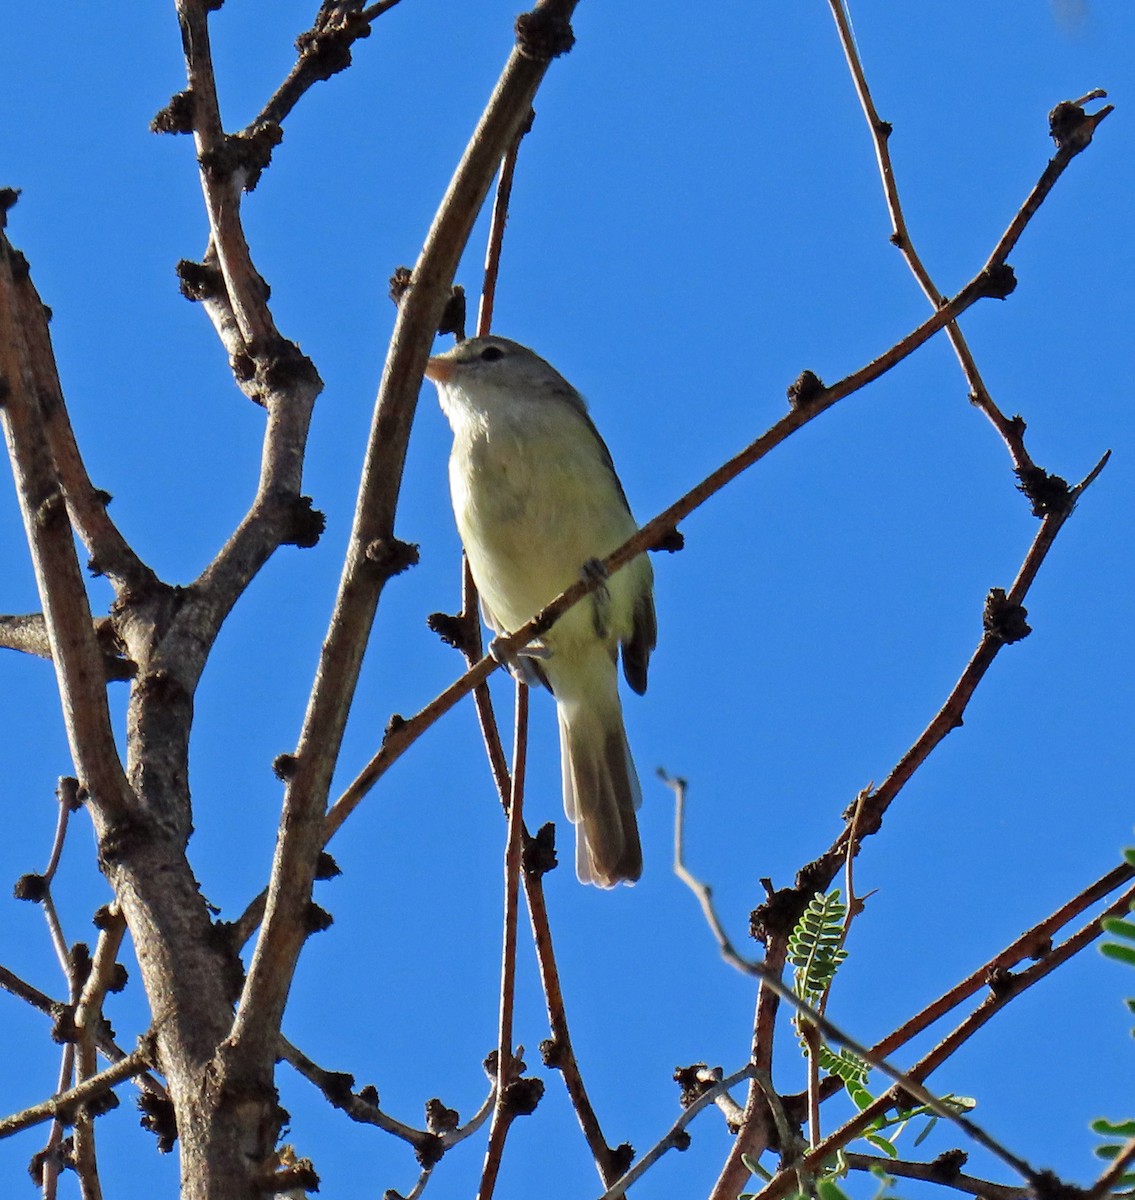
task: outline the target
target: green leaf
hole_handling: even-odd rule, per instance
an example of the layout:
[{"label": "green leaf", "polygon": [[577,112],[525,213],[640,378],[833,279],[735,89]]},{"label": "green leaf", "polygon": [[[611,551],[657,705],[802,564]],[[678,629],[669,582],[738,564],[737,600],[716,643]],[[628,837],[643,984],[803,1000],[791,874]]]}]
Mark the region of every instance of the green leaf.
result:
[{"label": "green leaf", "polygon": [[818,1180],[816,1187],[816,1194],[819,1200],[850,1200],[845,1193],[831,1178]]},{"label": "green leaf", "polygon": [[1109,917],[1101,920],[1101,928],[1106,932],[1135,941],[1135,924],[1125,919]]},{"label": "green leaf", "polygon": [[1135,1137],[1135,1120],[1116,1122],[1111,1121],[1105,1118],[1097,1118],[1090,1123],[1091,1131],[1104,1136],[1114,1136],[1124,1138]]},{"label": "green leaf", "polygon": [[897,1159],[899,1155],[897,1149],[892,1142],[878,1134],[869,1133],[863,1136],[866,1141],[880,1150],[892,1159]]},{"label": "green leaf", "polygon": [[876,1099],[865,1087],[852,1080],[845,1080],[845,1087],[853,1103],[861,1111],[869,1106]]},{"label": "green leaf", "polygon": [[923,1141],[927,1138],[937,1123],[940,1118],[936,1115],[932,1115],[915,1138],[914,1143],[915,1146],[921,1145]]},{"label": "green leaf", "polygon": [[794,989],[801,998],[813,1003],[818,1002],[829,989],[836,970],[846,957],[846,951],[842,948],[843,922],[848,909],[840,898],[839,888],[826,895],[816,892],[789,937],[788,962],[795,968]]},{"label": "green leaf", "polygon": [[1131,966],[1135,966],[1135,947],[1131,947],[1114,943],[1104,943],[1100,945],[1101,954]]}]

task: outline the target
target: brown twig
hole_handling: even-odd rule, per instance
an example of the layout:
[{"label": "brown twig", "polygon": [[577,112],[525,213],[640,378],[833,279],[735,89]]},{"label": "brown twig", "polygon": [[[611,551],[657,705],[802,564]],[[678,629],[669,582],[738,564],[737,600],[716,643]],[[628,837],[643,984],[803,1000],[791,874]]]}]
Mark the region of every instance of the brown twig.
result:
[{"label": "brown twig", "polygon": [[521,142],[531,128],[534,115],[530,112],[528,120],[518,128],[501,161],[489,232],[477,322],[477,336],[486,336],[491,331],[496,288],[513,181]]},{"label": "brown twig", "polygon": [[684,1131],[686,1126],[720,1095],[744,1080],[753,1078],[754,1066],[747,1064],[705,1091],[683,1111],[664,1136],[602,1194],[599,1200],[618,1200],[636,1182],[669,1150],[684,1146],[686,1142]]},{"label": "brown twig", "polygon": [[312,29],[299,36],[296,43],[299,56],[284,80],[258,115],[245,130],[246,135],[267,124],[281,124],[303,96],[315,83],[326,80],[351,65],[351,53],[355,42],[369,36],[371,22],[397,5],[401,0],[382,0],[363,9],[360,0],[337,5],[323,5]]},{"label": "brown twig", "polygon": [[[776,1132],[776,1119],[763,1087],[754,1079],[750,1086],[739,1127],[731,1147],[710,1195],[710,1200],[735,1200],[750,1174],[745,1159],[758,1160],[771,1143]],[[766,984],[763,973],[757,996],[750,1053],[753,1067],[771,1079],[774,1043],[779,1005],[779,994]],[[777,932],[765,946],[764,972],[777,977],[783,972],[787,956],[788,934]]]},{"label": "brown twig", "polygon": [[319,1066],[287,1039],[281,1036],[279,1044],[280,1057],[323,1093],[330,1103],[358,1123],[372,1125],[406,1142],[424,1155],[433,1152],[436,1135],[400,1121],[383,1111],[375,1098],[369,1098],[368,1092],[356,1093],[352,1091],[354,1078],[346,1073],[327,1070]]},{"label": "brown twig", "polygon": [[[938,1064],[924,1068],[925,1060],[919,1063],[917,1070],[904,1071],[847,1033],[797,995],[775,975],[761,968],[762,979],[783,1001],[789,1004],[821,1032],[827,1040],[844,1046],[872,1067],[888,1077],[900,1089],[939,1117],[953,1122],[975,1142],[1004,1162],[1030,1182],[1036,1182],[1037,1173],[1028,1163],[1011,1152],[972,1120],[945,1103],[922,1085],[922,1081]],[[805,1161],[792,1164],[792,1169],[812,1170],[824,1161],[816,1156],[820,1145],[829,1145],[830,1139],[811,1145]],[[881,1098],[887,1101],[881,1112],[895,1104],[895,1089],[891,1089]]]},{"label": "brown twig", "polygon": [[[97,1057],[98,1041],[104,1025],[102,1007],[107,991],[114,986],[117,969],[116,957],[126,931],[126,922],[117,905],[111,905],[107,910],[89,972],[75,1008],[75,1027],[77,1032],[75,1077],[77,1085],[97,1075]],[[74,1149],[75,1169],[81,1183],[83,1200],[100,1200],[102,1192],[98,1174],[93,1113],[89,1104],[83,1103],[77,1107],[74,1126]]]},{"label": "brown twig", "polygon": [[[797,907],[801,907],[815,892],[825,890],[849,855],[857,853],[864,838],[878,831],[888,807],[941,741],[963,723],[962,717],[976,689],[1003,646],[1026,635],[1023,602],[1054,541],[1084,490],[1090,486],[1108,461],[1108,451],[1085,478],[1069,492],[1069,503],[1045,516],[1008,593],[991,593],[986,608],[985,633],[943,706],[876,791],[856,805],[854,822],[849,820],[831,847],[796,874]],[[762,925],[771,902],[766,902],[753,915],[754,927]]]},{"label": "brown twig", "polygon": [[1082,1195],[1082,1200],[1103,1200],[1112,1194],[1135,1163],[1135,1137],[1126,1142],[1093,1183]]},{"label": "brown twig", "polygon": [[[1135,894],[1133,887],[1103,912],[1032,966],[1016,975],[996,978],[992,993],[930,1051],[904,1073],[908,1079],[921,1082],[950,1057],[1003,1007],[1087,946],[1100,935],[1102,918],[1126,912]],[[897,1102],[893,1091],[887,1091],[804,1155],[798,1166],[808,1170],[818,1169],[835,1151],[844,1147]],[[776,1200],[792,1189],[795,1181],[793,1171],[782,1170],[757,1194],[761,1200]],[[1031,1182],[1039,1174],[1025,1163],[1023,1173]]]},{"label": "brown twig", "polygon": [[478,1200],[490,1200],[494,1192],[509,1129],[517,1112],[510,1102],[511,1088],[518,1075],[519,1062],[513,1051],[513,1019],[515,991],[517,925],[524,828],[522,815],[527,753],[528,687],[517,679],[516,692],[513,764],[509,797],[506,848],[504,859],[504,917],[498,1038],[496,1061],[496,1098],[479,1188],[477,1194]]},{"label": "brown twig", "polygon": [[[1112,869],[1018,938],[871,1048],[872,1054],[888,1056],[935,1023],[963,1001],[989,985],[990,979],[1006,979],[1010,970],[1026,958],[1036,959],[1050,953],[1055,932],[1135,876],[1135,868],[1125,863]],[[758,1096],[751,1094],[740,1130],[712,1196],[715,1200],[736,1197],[749,1173],[741,1157],[759,1158],[767,1143],[766,1111]],[[761,988],[755,1025],[754,1052],[764,1054],[766,1065],[770,1062],[777,994],[770,988]],[[778,931],[767,948],[764,970],[756,963],[739,957],[735,965],[751,974],[763,976],[773,965],[772,954],[779,956],[778,972],[782,967],[787,935]],[[840,1091],[843,1084],[831,1076],[820,1084],[821,1100]],[[786,1097],[786,1105],[799,1111],[801,1097]],[[1119,900],[1108,911],[1121,911],[1125,900]]]},{"label": "brown twig", "polygon": [[68,1090],[60,1090],[54,1097],[0,1120],[0,1139],[8,1137],[22,1130],[49,1120],[58,1119],[65,1124],[71,1120],[77,1107],[107,1092],[118,1084],[146,1072],[153,1049],[147,1038],[133,1051],[99,1073],[89,1077]]},{"label": "brown twig", "polygon": [[1029,1187],[1003,1185],[962,1173],[959,1164],[943,1156],[948,1161],[938,1160],[926,1163],[893,1159],[846,1151],[842,1161],[851,1170],[873,1172],[881,1170],[887,1174],[905,1178],[921,1180],[954,1189],[985,1200],[1027,1200],[1031,1194]]},{"label": "brown twig", "polygon": [[46,324],[42,304],[29,305],[26,289],[18,284],[26,266],[0,233],[0,374],[8,389],[0,411],[56,671],[68,740],[76,770],[90,795],[93,809],[106,821],[127,816],[134,800],[118,757],[107,702],[103,655],[97,641],[84,580],[76,557],[72,531],[58,473],[47,438],[30,346]]},{"label": "brown twig", "polygon": [[[889,146],[893,126],[880,118],[873,101],[850,23],[845,0],[829,0],[840,42],[872,139],[892,229],[890,241],[898,247],[917,282],[932,306],[939,307],[945,300],[917,252],[904,216]],[[969,386],[971,401],[985,414],[1006,445],[1018,477],[1026,484],[1038,469],[1026,449],[1024,441],[1025,424],[1019,417],[1007,418],[993,400],[960,327],[952,322],[945,331]],[[1009,241],[994,252],[1002,262],[1016,239],[1022,228],[1072,157],[1087,145],[1096,126],[1112,109],[1108,105],[1102,112],[1089,116],[1080,111],[1081,131],[1079,138],[1065,139],[1052,163],[1050,177],[1043,177],[1005,235]],[[1101,89],[1071,103],[1076,107],[1107,95]]]}]

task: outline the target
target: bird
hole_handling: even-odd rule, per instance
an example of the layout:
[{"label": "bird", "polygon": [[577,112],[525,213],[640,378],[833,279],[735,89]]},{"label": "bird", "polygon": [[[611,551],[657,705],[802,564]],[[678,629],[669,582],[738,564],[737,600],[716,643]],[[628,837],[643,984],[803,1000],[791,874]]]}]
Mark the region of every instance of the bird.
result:
[{"label": "bird", "polygon": [[[582,575],[603,570],[600,561],[639,530],[609,453],[578,391],[542,357],[518,342],[496,336],[472,337],[429,359],[425,373],[434,384],[454,437],[448,475],[454,515],[487,625],[500,636],[517,630]],[[626,735],[617,677],[620,649],[625,679],[635,693],[645,693],[649,659],[657,640],[652,568],[645,553],[638,555],[557,619],[538,641],[521,650],[511,666],[519,678],[548,687],[557,705],[564,808],[576,831],[576,872],[580,881],[606,888],[640,879],[642,853],[636,815],[642,795]]]}]

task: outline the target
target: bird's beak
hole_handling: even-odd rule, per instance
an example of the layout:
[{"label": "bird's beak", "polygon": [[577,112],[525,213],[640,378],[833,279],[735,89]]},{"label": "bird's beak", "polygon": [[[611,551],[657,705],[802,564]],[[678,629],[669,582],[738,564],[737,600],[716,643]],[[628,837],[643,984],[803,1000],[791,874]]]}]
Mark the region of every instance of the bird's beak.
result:
[{"label": "bird's beak", "polygon": [[442,356],[428,358],[424,376],[438,383],[443,383],[449,380],[453,371],[453,363]]}]

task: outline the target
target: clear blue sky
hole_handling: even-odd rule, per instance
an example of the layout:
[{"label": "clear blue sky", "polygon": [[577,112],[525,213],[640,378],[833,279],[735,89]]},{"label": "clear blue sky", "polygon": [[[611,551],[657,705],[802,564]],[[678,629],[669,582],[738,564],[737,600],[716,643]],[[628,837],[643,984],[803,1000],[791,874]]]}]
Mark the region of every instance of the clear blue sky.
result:
[{"label": "clear blue sky", "polygon": [[[1132,409],[1135,8],[1124,2],[915,5],[859,0],[852,13],[880,113],[895,126],[891,143],[911,231],[940,288],[953,293],[979,268],[1051,153],[1046,114],[1056,102],[1104,86],[1117,107],[1013,252],[1016,294],[974,308],[963,325],[1000,407],[1025,416],[1036,461],[1075,481],[1110,447],[1114,457],[1060,537],[1027,604],[1034,635],[1002,653],[958,730],[909,786],[856,863],[858,889],[873,892],[828,1014],[868,1042],[882,1035],[1116,862],[1133,826],[1135,419]],[[546,881],[576,1047],[608,1138],[646,1150],[677,1114],[673,1067],[701,1060],[735,1070],[747,1057],[753,987],[722,963],[693,900],[670,872],[672,796],[652,775],[657,765],[690,779],[689,856],[741,945],[765,876],[780,886],[833,838],[856,791],[883,777],[938,708],[977,643],[985,591],[1010,584],[1036,528],[998,437],[973,408],[947,345],[939,340],[805,430],[683,524],[687,550],[655,559],[660,638],[647,697],[625,703],[643,788],[644,880],[612,894],[579,887],[566,865]],[[831,381],[862,365],[923,319],[927,305],[893,247],[865,126],[824,4],[631,5],[582,3],[575,50],[550,70],[520,162],[498,298],[496,329],[537,348],[587,395],[638,516],[645,520],[782,415],[785,387],[806,367]],[[262,886],[281,793],[270,760],[293,747],[338,577],[373,398],[393,318],[386,278],[413,259],[457,157],[508,52],[517,4],[403,0],[356,49],[356,66],[304,98],[244,215],[280,328],[312,357],[327,385],[316,414],[305,485],[329,525],[315,551],[284,550],[270,563],[225,627],[199,693],[192,763],[196,831],[190,850],[205,893],[231,919]],[[48,305],[66,396],[96,484],[112,492],[118,523],[165,579],[192,580],[238,520],[254,489],[263,414],[237,392],[205,314],[179,297],[173,264],[204,251],[206,229],[190,139],[150,135],[148,120],[185,81],[171,4],[9,9],[0,20],[0,184],[23,189],[8,225]],[[385,778],[332,847],[345,875],[317,891],[336,923],[305,950],[284,1031],[318,1062],[376,1085],[389,1112],[415,1124],[431,1095],[470,1115],[487,1089],[480,1063],[495,1041],[503,825],[469,706],[448,716]],[[932,1080],[936,1088],[978,1097],[977,1119],[1021,1155],[1083,1184],[1093,1175],[1091,1116],[1132,1117],[1131,974],[1090,952],[1014,1005]],[[444,480],[449,431],[426,384],[411,444],[397,532],[421,546],[421,565],[387,587],[342,758],[344,784],[375,749],[390,712],[412,712],[460,672],[460,660],[425,628],[425,614],[457,606],[459,550]],[[55,778],[71,770],[47,666],[3,653],[0,880],[43,867],[50,846]],[[600,1190],[557,1077],[538,1063],[546,1028],[530,950],[523,945],[517,1036],[549,1090],[536,1116],[514,1127],[498,1196],[584,1200]],[[313,1155],[328,1198],[410,1191],[417,1171],[408,1148],[346,1121],[285,1066],[279,1077],[297,1151]],[[226,125],[243,126],[284,75],[315,3],[229,4],[212,19]],[[0,996],[0,1108],[11,1111],[50,1093],[58,1069],[43,1018]],[[101,1123],[104,1187],[116,1198],[174,1194],[177,1163],[156,1158],[128,1103]],[[714,1113],[636,1191],[641,1200],[704,1195],[729,1144]],[[0,960],[54,995],[64,991],[37,910],[2,900]],[[108,898],[81,815],[64,859],[61,895],[67,936],[92,938],[88,913]],[[561,820],[553,706],[534,696],[528,821]],[[38,607],[10,483],[0,485],[0,612]],[[482,1147],[468,1142],[443,1163],[425,1194],[436,1200],[472,1195]],[[42,1142],[35,1132],[0,1144],[0,1192],[30,1195],[23,1165]],[[126,1043],[142,1028],[136,978],[108,1013]],[[803,1080],[787,1038],[777,1068],[783,1091]],[[482,227],[459,276],[471,294],[478,287]],[[921,1152],[965,1143],[941,1129]],[[1012,1183],[975,1152],[970,1168]]]}]

